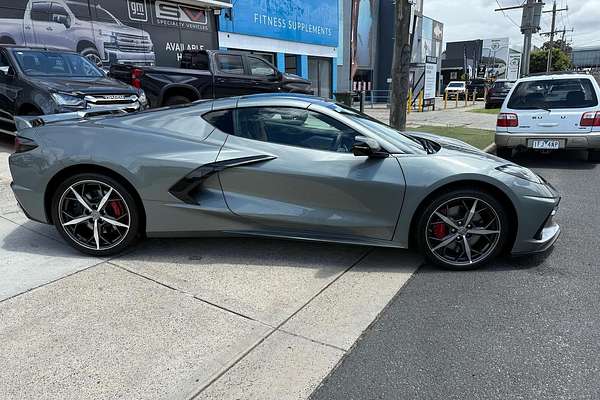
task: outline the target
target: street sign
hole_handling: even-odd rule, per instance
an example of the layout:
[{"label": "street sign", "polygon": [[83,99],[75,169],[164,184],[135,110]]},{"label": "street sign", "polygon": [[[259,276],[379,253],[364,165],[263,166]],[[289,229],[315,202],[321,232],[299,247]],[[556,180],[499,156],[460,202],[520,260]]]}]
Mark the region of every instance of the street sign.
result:
[{"label": "street sign", "polygon": [[437,72],[437,63],[426,63],[425,66],[424,89],[423,88],[424,94],[424,100],[435,98],[436,94]]}]

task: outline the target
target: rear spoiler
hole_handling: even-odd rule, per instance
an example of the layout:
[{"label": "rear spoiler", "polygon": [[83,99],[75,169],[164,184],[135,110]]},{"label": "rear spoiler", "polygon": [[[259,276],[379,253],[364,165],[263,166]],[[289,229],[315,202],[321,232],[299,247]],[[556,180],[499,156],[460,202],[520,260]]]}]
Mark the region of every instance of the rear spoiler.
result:
[{"label": "rear spoiler", "polygon": [[127,111],[120,107],[104,107],[101,109],[92,109],[74,112],[36,116],[15,116],[14,119],[17,131],[19,132],[26,129],[44,126],[45,125],[58,122],[82,120],[97,116],[120,114],[127,114]]}]

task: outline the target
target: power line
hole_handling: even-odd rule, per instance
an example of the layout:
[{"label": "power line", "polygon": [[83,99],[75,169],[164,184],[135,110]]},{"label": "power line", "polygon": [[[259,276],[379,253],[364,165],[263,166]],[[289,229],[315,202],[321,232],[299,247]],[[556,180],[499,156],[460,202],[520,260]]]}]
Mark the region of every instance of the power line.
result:
[{"label": "power line", "polygon": [[502,5],[500,4],[499,0],[496,0],[496,2],[498,6],[504,17],[505,17],[514,25],[518,28],[520,28],[520,24],[519,24],[511,17],[507,14],[505,12]]}]

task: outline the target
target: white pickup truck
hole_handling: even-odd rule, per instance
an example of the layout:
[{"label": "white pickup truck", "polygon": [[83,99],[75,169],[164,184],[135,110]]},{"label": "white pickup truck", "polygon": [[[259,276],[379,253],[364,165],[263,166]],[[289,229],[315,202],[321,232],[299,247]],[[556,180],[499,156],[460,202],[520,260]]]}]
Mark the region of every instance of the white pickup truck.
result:
[{"label": "white pickup truck", "polygon": [[558,73],[549,75],[532,76],[518,80],[506,97],[498,117],[495,139],[498,157],[511,158],[514,149],[530,150],[547,152],[564,149],[569,150],[588,150],[589,161],[600,161],[600,86],[591,74]]},{"label": "white pickup truck", "polygon": [[145,31],[127,26],[122,23],[109,12],[92,0],[89,6],[88,1],[62,0],[30,0],[23,11],[13,10],[10,15],[1,15],[0,22],[0,44],[14,44],[28,46],[39,45],[66,49],[80,53],[100,67],[117,63],[132,63],[140,65],[155,65],[155,56],[150,35]]}]

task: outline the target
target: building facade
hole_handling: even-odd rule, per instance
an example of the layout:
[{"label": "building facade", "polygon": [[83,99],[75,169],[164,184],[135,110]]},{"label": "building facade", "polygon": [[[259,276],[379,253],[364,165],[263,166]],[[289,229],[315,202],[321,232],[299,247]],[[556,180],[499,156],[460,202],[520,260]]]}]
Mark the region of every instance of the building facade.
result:
[{"label": "building facade", "polygon": [[182,51],[204,48],[218,48],[217,21],[216,15],[232,6],[231,0],[179,0],[175,1],[151,0],[0,0],[0,43],[24,45],[38,45],[64,48],[78,52],[101,66],[107,67],[115,63],[129,63],[166,66],[178,66]]},{"label": "building facade", "polygon": [[596,70],[600,69],[600,46],[593,47],[589,47],[575,48],[572,50],[571,57],[574,68],[579,70],[584,69],[589,69]]},{"label": "building facade", "polygon": [[332,97],[337,88],[338,56],[338,46],[340,42],[340,0],[245,0],[235,2],[234,7],[223,12],[220,17],[218,38],[220,48],[254,53],[274,63],[282,71],[297,74],[312,81],[315,94],[324,97]]}]

